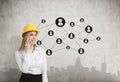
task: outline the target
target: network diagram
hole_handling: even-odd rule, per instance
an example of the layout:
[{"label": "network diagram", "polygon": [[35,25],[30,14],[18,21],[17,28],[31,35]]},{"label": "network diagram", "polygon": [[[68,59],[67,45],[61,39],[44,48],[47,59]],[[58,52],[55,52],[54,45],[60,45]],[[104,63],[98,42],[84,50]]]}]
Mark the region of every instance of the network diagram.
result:
[{"label": "network diagram", "polygon": [[[53,54],[54,54],[55,51],[58,51],[64,49],[68,50],[72,49],[76,51],[77,51],[77,53],[82,55],[83,54],[85,53],[85,49],[83,47],[79,46],[80,44],[81,43],[77,40],[81,40],[84,44],[87,44],[91,41],[95,41],[93,40],[100,41],[101,39],[101,37],[99,36],[95,36],[96,35],[92,34],[93,30],[93,27],[91,25],[87,24],[84,18],[80,18],[78,21],[74,22],[70,21],[72,22],[67,22],[63,17],[59,17],[57,18],[56,18],[53,24],[47,25],[46,24],[47,21],[44,19],[42,19],[40,23],[37,27],[41,29],[44,29],[44,27],[48,27],[49,28],[54,25],[54,29],[49,29],[46,34],[48,37],[54,37],[55,39],[55,45],[54,45],[50,48],[46,48],[48,47],[44,46],[48,44],[44,44],[43,41],[45,40],[46,36],[42,37],[45,39],[43,40],[44,39],[40,39],[37,41],[37,45],[39,46],[43,46],[46,50],[46,55],[51,56]],[[76,44],[80,47],[77,49],[72,47],[72,45],[66,43],[65,40],[65,39],[74,40],[75,40]],[[67,34],[63,37],[56,37],[55,31],[57,30],[55,29],[63,29],[63,33],[64,32]],[[63,44],[65,45],[61,48],[56,50],[53,50],[53,46],[54,47],[58,45],[60,45]],[[89,40],[87,36],[91,34],[93,36],[94,36],[94,39],[90,40],[90,38]],[[87,35],[83,38],[81,38],[80,34],[83,33],[84,31]],[[75,32],[73,32],[75,28],[78,28],[77,33]],[[67,31],[69,30],[65,30],[65,28],[71,28],[71,30]],[[83,24],[83,22],[85,26],[82,26],[78,24]],[[45,25],[42,27],[39,25],[41,24]],[[49,40],[48,43],[49,45]],[[57,35],[59,35],[58,33]],[[50,41],[52,41],[51,39]],[[65,26],[66,25],[68,26]],[[83,30],[80,30],[81,29]]]}]

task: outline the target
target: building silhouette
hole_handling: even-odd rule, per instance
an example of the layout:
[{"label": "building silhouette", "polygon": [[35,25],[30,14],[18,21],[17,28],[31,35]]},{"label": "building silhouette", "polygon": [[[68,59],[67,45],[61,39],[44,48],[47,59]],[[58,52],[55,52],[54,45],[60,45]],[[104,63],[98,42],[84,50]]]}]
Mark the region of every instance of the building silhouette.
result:
[{"label": "building silhouette", "polygon": [[104,54],[104,61],[101,66],[102,69],[101,69],[103,73],[106,73],[106,68],[107,70],[106,65],[106,61],[105,52]]},{"label": "building silhouette", "polygon": [[107,69],[106,63],[104,58],[104,62],[102,63],[101,64],[101,71],[97,70],[96,69],[94,66],[90,68],[82,66],[81,63],[80,59],[78,56],[74,65],[71,65],[66,68],[67,69],[62,68],[60,69],[53,67],[50,68],[49,75],[49,81],[52,82],[107,82],[105,81],[110,82],[120,82],[119,75],[120,77],[120,72],[118,71],[117,75],[113,75],[109,73],[106,72],[106,67]]},{"label": "building silhouette", "polygon": [[[48,72],[48,78],[49,82],[120,82],[119,76],[120,78],[120,72],[118,69],[117,74],[118,75],[113,75],[109,73],[106,72],[106,68],[107,68],[105,61],[102,63],[101,64],[101,71],[97,70],[96,69],[94,66],[90,68],[82,66],[81,63],[79,56],[78,56],[74,65],[70,65],[66,68],[58,68],[51,66],[49,71]],[[18,82],[18,81],[20,77],[21,72],[16,69],[10,68],[9,70],[5,72],[6,71],[0,71],[0,81],[6,81],[11,82],[9,81],[14,82]]]}]

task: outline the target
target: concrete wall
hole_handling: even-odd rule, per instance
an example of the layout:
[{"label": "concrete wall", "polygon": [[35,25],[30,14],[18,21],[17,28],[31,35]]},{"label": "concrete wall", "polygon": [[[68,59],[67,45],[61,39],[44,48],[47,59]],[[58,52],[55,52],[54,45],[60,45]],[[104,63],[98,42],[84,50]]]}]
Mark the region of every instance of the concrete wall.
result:
[{"label": "concrete wall", "polygon": [[[64,42],[68,45],[72,46],[73,48],[78,49],[82,46],[85,50],[85,53],[81,56],[76,50],[72,49],[68,50],[64,49],[54,52],[51,56],[47,56],[49,81],[56,82],[60,81],[63,82],[77,82],[82,81],[86,82],[90,81],[94,82],[113,81],[120,81],[119,77],[120,75],[119,70],[120,72],[120,63],[119,65],[120,59],[120,37],[119,39],[120,31],[120,1],[118,0],[0,0],[0,80],[3,81],[18,81],[20,74],[19,70],[16,63],[14,56],[15,51],[19,48],[21,41],[21,36],[20,36],[22,29],[27,23],[31,23],[36,25],[41,31],[41,32],[38,37],[39,41],[45,37],[44,42],[43,40],[44,44],[47,48],[50,48],[55,44],[54,48],[52,49],[53,51],[60,48],[66,47],[65,43],[61,45],[56,45],[55,42],[55,37],[52,37],[46,36],[48,31],[58,27],[55,25],[55,21],[58,17],[62,17],[67,21],[63,29],[60,28],[56,30],[54,30],[56,38],[57,37],[62,37],[67,36],[65,32],[66,30],[69,34],[71,31],[71,27],[69,26],[69,22],[74,22],[77,26],[73,28],[73,33],[79,33],[81,30],[80,26],[83,26],[84,29],[86,25],[91,25],[93,28],[93,32],[89,34],[83,31],[78,37],[81,37],[82,39],[86,38],[86,37],[90,39],[89,43],[85,44],[82,40],[76,39],[77,41],[67,38]],[[85,21],[86,22],[80,24],[79,19],[84,17]],[[102,37],[100,41],[93,40],[93,39],[98,36]],[[45,24],[40,23],[42,19],[43,19],[47,20]],[[42,47],[46,50],[46,49],[43,45]]]}]

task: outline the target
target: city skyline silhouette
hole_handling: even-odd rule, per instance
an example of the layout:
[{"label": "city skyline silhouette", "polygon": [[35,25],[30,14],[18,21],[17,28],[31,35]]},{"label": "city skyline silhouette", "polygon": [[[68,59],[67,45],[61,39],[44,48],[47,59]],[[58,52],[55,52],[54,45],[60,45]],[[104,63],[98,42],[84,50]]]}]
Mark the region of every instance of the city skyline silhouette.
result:
[{"label": "city skyline silhouette", "polygon": [[[74,65],[71,65],[67,66],[66,70],[65,68],[59,68],[51,66],[49,71],[48,72],[48,78],[49,82],[107,82],[105,81],[110,82],[120,82],[120,78],[119,80],[120,75],[120,71],[117,72],[117,75],[116,75],[109,73],[105,72],[108,71],[105,69],[107,69],[105,61],[102,63],[101,64],[101,71],[96,69],[93,65],[91,69],[87,67],[84,67],[81,63],[79,56],[78,56]],[[4,71],[0,71],[0,80],[3,81],[13,81],[17,82],[19,80],[21,73],[19,70],[20,69],[16,69],[10,68],[9,71],[3,72]]]}]

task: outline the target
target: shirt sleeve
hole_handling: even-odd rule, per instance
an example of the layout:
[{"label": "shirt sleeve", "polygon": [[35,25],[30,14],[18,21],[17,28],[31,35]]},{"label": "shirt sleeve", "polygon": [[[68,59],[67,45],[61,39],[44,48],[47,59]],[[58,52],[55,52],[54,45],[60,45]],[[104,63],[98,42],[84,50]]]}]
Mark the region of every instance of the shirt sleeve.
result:
[{"label": "shirt sleeve", "polygon": [[46,55],[44,50],[42,50],[43,55],[42,53],[43,56],[43,60],[42,71],[42,82],[48,82],[47,71],[47,64]]},{"label": "shirt sleeve", "polygon": [[[20,70],[25,73],[29,73],[30,72],[29,69],[29,57],[31,53],[30,52],[28,53],[17,51],[16,50],[15,57],[15,58],[19,67]],[[22,58],[22,56],[23,56],[23,57]]]}]

